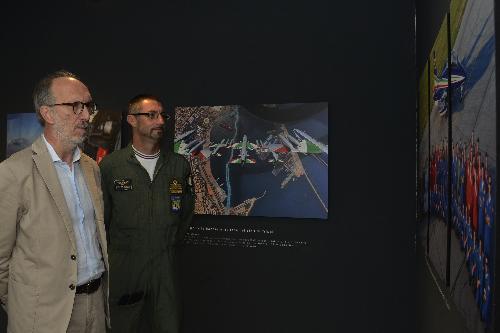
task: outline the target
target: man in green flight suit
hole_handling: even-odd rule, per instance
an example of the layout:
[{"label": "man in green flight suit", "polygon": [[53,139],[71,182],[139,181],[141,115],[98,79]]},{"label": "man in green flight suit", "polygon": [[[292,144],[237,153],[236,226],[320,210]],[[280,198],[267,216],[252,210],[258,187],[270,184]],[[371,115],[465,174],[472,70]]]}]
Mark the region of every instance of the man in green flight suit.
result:
[{"label": "man in green flight suit", "polygon": [[105,218],[109,239],[110,283],[110,306],[112,331],[119,333],[135,332],[176,333],[180,331],[180,304],[178,288],[176,258],[176,246],[182,241],[193,215],[194,207],[194,198],[189,163],[180,155],[160,149],[160,143],[168,117],[160,100],[152,95],[138,95],[129,102],[127,121],[132,126],[132,142],[128,147],[115,152],[104,158],[100,164],[102,177],[102,186],[105,209]]}]

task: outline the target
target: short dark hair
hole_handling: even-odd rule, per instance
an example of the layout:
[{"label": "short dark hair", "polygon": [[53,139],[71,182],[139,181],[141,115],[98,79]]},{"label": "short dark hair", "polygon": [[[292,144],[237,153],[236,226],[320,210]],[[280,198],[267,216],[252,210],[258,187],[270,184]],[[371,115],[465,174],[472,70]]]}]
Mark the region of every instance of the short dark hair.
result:
[{"label": "short dark hair", "polygon": [[128,105],[128,114],[130,114],[135,113],[139,111],[139,107],[138,105],[143,101],[149,99],[149,100],[153,100],[159,103],[163,106],[163,104],[160,98],[152,94],[139,94],[129,100]]},{"label": "short dark hair", "polygon": [[47,75],[40,80],[36,85],[33,92],[33,105],[39,121],[43,126],[45,122],[43,118],[40,113],[40,108],[44,105],[49,105],[55,103],[54,97],[51,90],[52,84],[55,79],[63,77],[73,78],[79,81],[81,80],[74,74],[68,71],[64,70],[58,70]]}]

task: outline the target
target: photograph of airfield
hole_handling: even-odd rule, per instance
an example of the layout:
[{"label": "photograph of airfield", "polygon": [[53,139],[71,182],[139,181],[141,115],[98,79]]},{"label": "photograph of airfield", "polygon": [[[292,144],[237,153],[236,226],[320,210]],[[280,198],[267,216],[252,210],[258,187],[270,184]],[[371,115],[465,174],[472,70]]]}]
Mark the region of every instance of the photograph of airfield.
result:
[{"label": "photograph of airfield", "polygon": [[[430,191],[428,207],[424,204],[426,193],[420,193],[421,217],[426,220],[427,207],[429,212],[428,229],[424,227],[427,223],[420,223],[419,235],[428,255],[429,260],[448,293],[453,305],[462,316],[468,332],[493,332],[495,324],[493,320],[493,292],[496,255],[495,251],[496,183],[496,110],[494,0],[451,0],[449,11],[449,36],[446,16],[429,57],[428,66],[420,77],[419,90],[419,177],[420,191]],[[451,228],[451,238],[447,237],[447,228]],[[448,134],[448,126],[451,122],[451,139]],[[449,54],[446,45],[452,45]],[[451,157],[451,167],[447,162]],[[452,184],[447,184],[450,176]],[[448,61],[451,65],[448,73]]]},{"label": "photograph of airfield", "polygon": [[175,128],[174,151],[185,156],[190,161],[196,196],[195,213],[200,214],[328,219],[328,102],[309,103],[205,106],[183,106],[175,107]]}]

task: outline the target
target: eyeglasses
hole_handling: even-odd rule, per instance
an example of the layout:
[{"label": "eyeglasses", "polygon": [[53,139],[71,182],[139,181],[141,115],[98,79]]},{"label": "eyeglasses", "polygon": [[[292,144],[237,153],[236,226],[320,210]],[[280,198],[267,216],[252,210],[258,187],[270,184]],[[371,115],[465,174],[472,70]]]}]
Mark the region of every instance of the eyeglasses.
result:
[{"label": "eyeglasses", "polygon": [[61,106],[71,106],[73,111],[75,115],[80,115],[83,111],[86,106],[89,115],[93,115],[97,110],[97,105],[92,101],[87,102],[75,101],[76,102],[55,103],[56,104],[46,105],[50,107],[63,105]]},{"label": "eyeglasses", "polygon": [[145,112],[143,113],[130,113],[130,115],[137,116],[142,115],[147,117],[151,120],[156,120],[161,115],[164,120],[168,120],[170,119],[170,115],[168,113],[164,112]]}]

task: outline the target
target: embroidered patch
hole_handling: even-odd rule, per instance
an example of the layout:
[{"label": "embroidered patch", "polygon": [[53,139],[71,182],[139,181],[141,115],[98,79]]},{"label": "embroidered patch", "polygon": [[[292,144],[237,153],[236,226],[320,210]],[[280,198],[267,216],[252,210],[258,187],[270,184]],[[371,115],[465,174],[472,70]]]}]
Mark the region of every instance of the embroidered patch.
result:
[{"label": "embroidered patch", "polygon": [[132,180],[127,178],[128,179],[118,179],[113,181],[114,185],[114,190],[117,191],[129,191],[133,190]]},{"label": "embroidered patch", "polygon": [[171,195],[178,194],[183,194],[183,190],[182,185],[178,180],[174,179],[170,182],[169,187],[169,191]]},{"label": "embroidered patch", "polygon": [[171,207],[171,211],[172,213],[176,213],[180,212],[181,208],[181,196],[179,195],[171,195],[170,197]]}]

